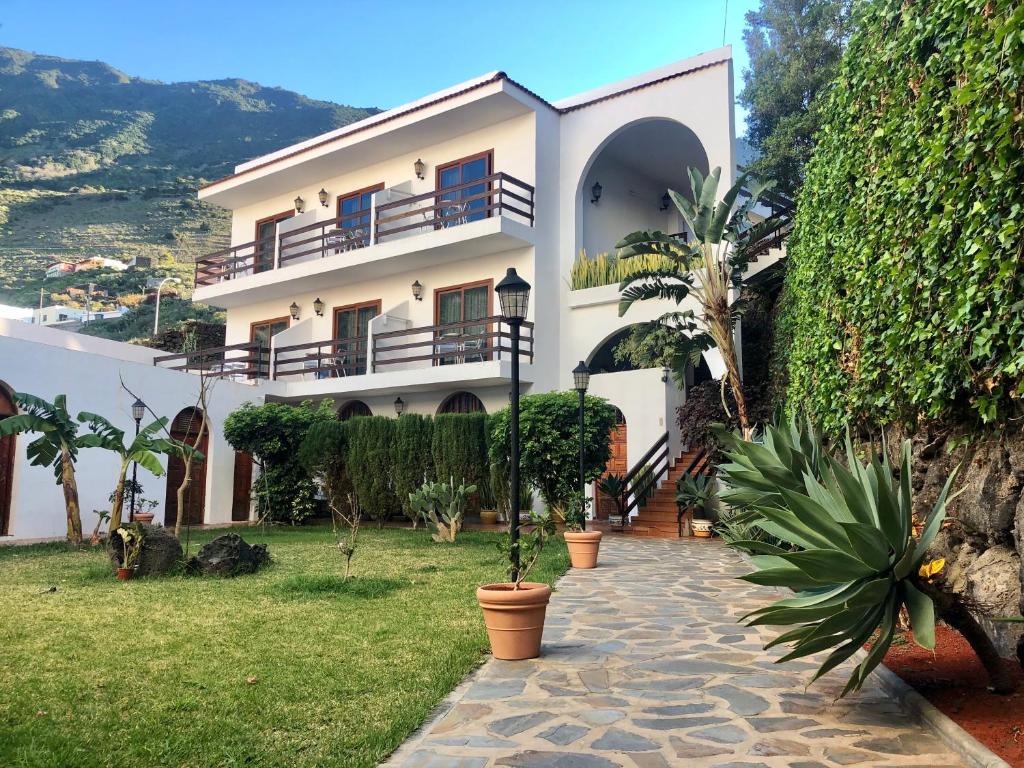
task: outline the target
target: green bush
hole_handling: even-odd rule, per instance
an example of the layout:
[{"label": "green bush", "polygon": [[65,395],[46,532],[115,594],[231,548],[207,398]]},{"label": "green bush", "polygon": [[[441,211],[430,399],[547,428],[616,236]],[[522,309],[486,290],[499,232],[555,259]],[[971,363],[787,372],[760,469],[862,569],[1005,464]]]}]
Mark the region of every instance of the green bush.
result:
[{"label": "green bush", "polygon": [[332,508],[337,509],[349,506],[349,494],[354,491],[348,471],[348,449],[347,422],[333,420],[314,423],[308,430],[299,452],[299,461],[310,475],[318,482]]},{"label": "green bush", "polygon": [[952,418],[999,422],[1019,412],[1024,386],[1024,278],[1020,265],[1024,215],[1024,136],[1020,99],[1024,74],[1024,14],[1019,3],[1008,0],[937,0],[927,3],[879,0],[861,5],[839,75],[823,111],[823,124],[799,200],[777,337],[785,342],[789,410],[805,409],[832,430],[844,422],[912,424],[921,418]]},{"label": "green bush", "polygon": [[396,493],[404,513],[416,526],[420,518],[411,508],[408,495],[417,490],[426,482],[432,481],[435,477],[432,450],[433,422],[430,417],[418,414],[404,414],[397,420],[393,445],[392,474]]},{"label": "green bush", "polygon": [[571,290],[576,290],[620,283],[637,272],[669,268],[673,265],[670,259],[651,255],[643,255],[622,259],[613,254],[601,253],[592,259],[588,257],[585,251],[581,251],[571,268],[570,279]]},{"label": "green bush", "polygon": [[382,416],[364,416],[347,420],[348,454],[348,469],[360,507],[372,519],[381,523],[401,509],[392,479],[393,461],[393,449],[396,432],[396,419]]},{"label": "green bush", "polygon": [[472,414],[440,414],[433,419],[432,453],[435,473],[438,480],[457,484],[475,485],[479,489],[490,475],[487,453],[486,414]]}]

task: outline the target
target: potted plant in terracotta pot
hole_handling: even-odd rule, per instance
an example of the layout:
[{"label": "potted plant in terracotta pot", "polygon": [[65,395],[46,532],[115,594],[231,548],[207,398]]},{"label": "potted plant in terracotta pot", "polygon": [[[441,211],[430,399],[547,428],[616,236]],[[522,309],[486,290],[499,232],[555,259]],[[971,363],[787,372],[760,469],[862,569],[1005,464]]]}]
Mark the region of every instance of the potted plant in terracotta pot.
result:
[{"label": "potted plant in terracotta pot", "polygon": [[566,542],[573,568],[582,569],[591,569],[596,567],[602,532],[593,530],[585,531],[586,512],[592,501],[581,493],[577,492],[573,496],[572,500],[565,508],[566,529],[563,535]]},{"label": "potted plant in terracotta pot", "polygon": [[504,536],[500,546],[507,559],[509,581],[481,586],[477,589],[476,596],[482,609],[493,656],[503,660],[520,660],[539,657],[547,605],[551,595],[551,589],[547,584],[527,581],[528,575],[537,562],[547,540],[556,530],[550,515],[532,512],[528,519],[530,528],[522,531],[514,544],[509,535]]},{"label": "potted plant in terracotta pot", "polygon": [[479,515],[481,524],[486,525],[496,525],[498,521],[498,511],[499,503],[494,485],[492,468],[491,473],[480,483],[479,494],[480,508]]},{"label": "potted plant in terracotta pot", "polygon": [[121,561],[116,570],[117,580],[126,581],[132,578],[136,569],[142,549],[143,536],[140,525],[130,525],[117,528],[115,532],[123,542]]},{"label": "potted plant in terracotta pot", "polygon": [[677,483],[677,490],[676,501],[686,527],[691,528],[693,536],[701,538],[711,538],[713,528],[713,521],[706,517],[711,501],[715,497],[711,477],[704,474],[684,475]]}]

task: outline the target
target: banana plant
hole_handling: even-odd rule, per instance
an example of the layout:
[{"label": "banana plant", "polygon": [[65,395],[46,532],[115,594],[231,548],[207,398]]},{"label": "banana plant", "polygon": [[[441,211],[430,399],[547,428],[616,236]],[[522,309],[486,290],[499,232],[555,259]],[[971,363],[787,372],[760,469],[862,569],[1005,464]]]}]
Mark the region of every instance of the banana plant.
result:
[{"label": "banana plant", "polygon": [[[700,316],[687,315],[692,326],[679,332],[692,343],[682,344],[672,364],[674,378],[680,380],[690,359],[712,345],[719,348],[727,373],[722,381],[723,401],[726,382],[732,390],[742,431],[749,435],[749,421],[732,331],[745,305],[741,292],[744,271],[749,261],[765,248],[765,239],[789,221],[783,216],[772,217],[756,223],[749,217],[761,197],[774,183],[760,183],[743,173],[718,202],[718,189],[722,170],[716,167],[706,178],[695,168],[688,168],[693,201],[672,189],[668,194],[694,236],[691,242],[659,231],[637,231],[617,243],[619,259],[659,256],[669,261],[667,267],[635,271],[620,283],[619,315],[623,316],[634,302],[653,299],[668,299],[678,304],[692,296],[700,307]],[[679,313],[666,313],[658,322],[664,325],[679,325]],[[748,195],[744,201],[736,204],[742,192]]]},{"label": "banana plant", "polygon": [[788,588],[796,594],[743,616],[748,625],[794,626],[771,641],[766,647],[788,644],[791,649],[779,663],[832,649],[813,677],[813,682],[857,653],[878,633],[864,659],[857,665],[840,696],[859,689],[870,672],[881,662],[896,633],[901,609],[906,607],[915,643],[934,650],[936,613],[965,636],[988,669],[993,688],[1003,693],[1014,686],[989,639],[962,605],[933,578],[942,566],[928,567],[926,555],[944,520],[955,472],[950,475],[916,538],[913,530],[910,441],[901,444],[899,473],[891,466],[886,452],[864,464],[847,435],[844,462],[830,454],[814,430],[793,420],[786,428],[768,427],[760,444],[720,431],[729,461],[719,466],[722,501],[741,509],[747,523],[753,523],[792,548],[788,549],[762,541],[739,541],[730,544],[753,554],[754,572],[742,578],[754,584]]}]

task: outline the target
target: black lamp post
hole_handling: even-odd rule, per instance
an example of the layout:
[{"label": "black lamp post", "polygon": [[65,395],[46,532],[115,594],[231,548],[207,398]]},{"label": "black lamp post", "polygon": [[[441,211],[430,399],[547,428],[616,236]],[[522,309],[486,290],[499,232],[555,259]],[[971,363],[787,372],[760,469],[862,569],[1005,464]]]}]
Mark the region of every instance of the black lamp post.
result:
[{"label": "black lamp post", "polygon": [[[574,386],[579,396],[579,477],[580,493],[585,495],[585,482],[584,478],[585,470],[584,452],[585,448],[584,436],[585,422],[585,395],[589,384],[590,372],[585,362],[581,360],[577,367],[573,369]],[[585,514],[581,518],[581,526],[584,531],[586,526]]]},{"label": "black lamp post", "polygon": [[516,269],[509,267],[505,276],[494,289],[498,295],[503,319],[510,326],[511,348],[511,365],[510,446],[511,451],[510,482],[510,537],[512,558],[511,581],[518,581],[520,560],[518,550],[520,501],[519,392],[520,387],[519,352],[521,326],[527,315],[530,288],[530,284],[517,275]]},{"label": "black lamp post", "polygon": [[[135,436],[139,436],[141,421],[145,414],[146,406],[138,397],[131,407],[132,415],[135,422]],[[132,484],[130,497],[129,522],[134,522],[134,512],[136,504],[137,472],[137,462],[133,462],[132,479]]]}]

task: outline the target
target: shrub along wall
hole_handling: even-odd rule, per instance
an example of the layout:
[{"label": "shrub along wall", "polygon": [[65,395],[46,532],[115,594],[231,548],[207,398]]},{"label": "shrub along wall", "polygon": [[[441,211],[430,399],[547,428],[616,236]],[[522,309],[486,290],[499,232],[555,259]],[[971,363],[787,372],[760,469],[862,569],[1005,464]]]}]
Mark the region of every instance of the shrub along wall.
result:
[{"label": "shrub along wall", "polygon": [[1024,83],[1024,5],[1008,0],[935,0],[931,3],[877,0],[860,5],[857,24],[824,114],[824,122],[800,197],[778,330],[789,380],[787,398],[789,409],[805,409],[834,429],[849,420],[867,425],[918,423],[922,418],[1001,422],[1018,411],[1024,390],[1024,275],[1021,226],[1024,221]]},{"label": "shrub along wall", "polygon": [[487,477],[489,466],[487,454],[486,414],[442,414],[433,418],[432,452],[434,469],[437,479],[442,482],[453,482],[456,486],[461,484],[481,486]]}]

